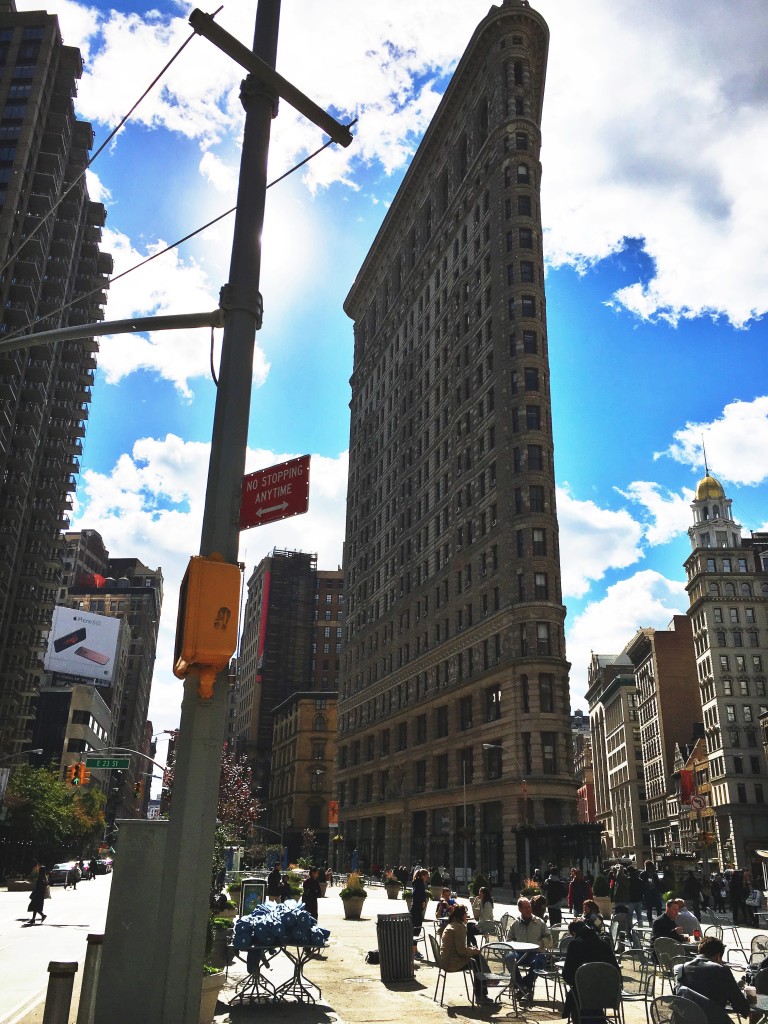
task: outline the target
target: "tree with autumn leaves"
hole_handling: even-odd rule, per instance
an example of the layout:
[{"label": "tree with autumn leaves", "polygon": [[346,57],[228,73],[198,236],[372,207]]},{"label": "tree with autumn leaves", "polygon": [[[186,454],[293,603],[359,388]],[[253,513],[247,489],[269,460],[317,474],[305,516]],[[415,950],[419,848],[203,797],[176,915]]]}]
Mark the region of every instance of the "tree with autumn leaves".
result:
[{"label": "tree with autumn leaves", "polygon": [[[246,756],[237,757],[225,743],[222,755],[217,812],[217,826],[215,838],[214,863],[212,869],[212,879],[216,878],[225,861],[225,847],[233,845],[245,845],[249,842],[263,810],[253,790],[253,773]],[[172,754],[163,780],[166,793],[165,807],[169,807],[172,800],[174,766]]]}]

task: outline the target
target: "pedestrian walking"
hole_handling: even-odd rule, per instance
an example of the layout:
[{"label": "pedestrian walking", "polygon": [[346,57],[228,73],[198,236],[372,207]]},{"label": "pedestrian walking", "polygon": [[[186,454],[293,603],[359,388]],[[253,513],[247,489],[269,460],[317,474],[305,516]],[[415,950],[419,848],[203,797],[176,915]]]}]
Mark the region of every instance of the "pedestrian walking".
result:
[{"label": "pedestrian walking", "polygon": [[330,866],[326,868],[325,877],[326,882],[329,887],[334,887],[334,877],[333,872]]},{"label": "pedestrian walking", "polygon": [[279,891],[281,879],[281,874],[277,862],[267,876],[266,894],[268,901],[276,902],[280,902],[280,896]]},{"label": "pedestrian walking", "polygon": [[556,926],[562,922],[562,909],[567,897],[567,888],[560,878],[556,868],[552,867],[542,886],[542,892],[546,899],[546,907],[550,925]]},{"label": "pedestrian walking", "polygon": [[30,899],[28,910],[32,915],[31,919],[28,923],[29,927],[36,923],[36,917],[39,913],[41,924],[45,921],[47,916],[43,911],[45,899],[50,898],[50,889],[47,871],[44,865],[39,865],[37,877]]},{"label": "pedestrian walking", "polygon": [[640,874],[634,865],[628,866],[629,886],[629,898],[627,902],[629,930],[633,927],[634,918],[636,917],[638,926],[643,926],[643,914],[644,882]]},{"label": "pedestrian walking", "polygon": [[567,899],[569,909],[574,916],[581,916],[584,899],[592,899],[593,895],[591,884],[588,883],[581,870],[582,869],[576,868],[568,888],[568,894]]},{"label": "pedestrian walking", "polygon": [[645,869],[640,875],[644,886],[643,901],[647,916],[649,926],[653,926],[654,914],[659,915],[663,912],[662,891],[660,881],[653,861],[645,861]]},{"label": "pedestrian walking", "polygon": [[711,888],[714,911],[717,913],[725,913],[726,907],[726,898],[728,894],[727,883],[722,873],[718,870],[714,875],[711,882]]},{"label": "pedestrian walking", "polygon": [[96,870],[97,866],[95,858],[91,858],[89,865],[87,878],[91,880],[95,879],[96,875]]},{"label": "pedestrian walking", "polygon": [[317,921],[319,917],[318,900],[321,895],[321,889],[318,874],[319,869],[316,867],[311,867],[308,877],[304,880],[303,887],[303,901],[305,908]]},{"label": "pedestrian walking", "polygon": [[682,895],[689,904],[695,917],[700,920],[701,914],[701,894],[702,890],[701,883],[692,871],[688,871],[682,886]]},{"label": "pedestrian walking", "polygon": [[743,917],[745,925],[749,923],[744,902],[745,897],[744,876],[742,871],[734,868],[731,877],[729,887],[729,894],[734,926],[738,923],[739,913]]},{"label": "pedestrian walking", "polygon": [[509,873],[510,888],[511,888],[513,897],[517,896],[519,881],[519,876],[517,870],[513,866]]},{"label": "pedestrian walking", "polygon": [[417,947],[417,942],[421,932],[427,900],[426,884],[429,878],[429,873],[427,869],[419,869],[414,873],[412,889],[412,899],[410,913],[412,922],[413,938],[413,954],[415,958],[420,958]]}]

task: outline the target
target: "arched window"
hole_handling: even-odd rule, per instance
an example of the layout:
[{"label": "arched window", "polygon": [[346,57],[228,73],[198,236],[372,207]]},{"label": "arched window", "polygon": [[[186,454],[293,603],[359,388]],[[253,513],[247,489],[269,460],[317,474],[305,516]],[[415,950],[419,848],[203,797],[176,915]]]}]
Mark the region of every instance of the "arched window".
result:
[{"label": "arched window", "polygon": [[740,590],[741,596],[747,597],[751,597],[752,595],[751,585],[747,582],[742,582],[740,585]]},{"label": "arched window", "polygon": [[321,714],[319,714],[314,717],[313,722],[313,731],[324,731],[326,728],[326,718]]},{"label": "arched window", "polygon": [[731,597],[735,597],[735,588],[734,584],[730,583],[726,583],[724,586],[724,595],[726,598]]},{"label": "arched window", "polygon": [[710,583],[708,586],[708,591],[710,596],[715,597],[719,597],[719,586],[715,583]]}]

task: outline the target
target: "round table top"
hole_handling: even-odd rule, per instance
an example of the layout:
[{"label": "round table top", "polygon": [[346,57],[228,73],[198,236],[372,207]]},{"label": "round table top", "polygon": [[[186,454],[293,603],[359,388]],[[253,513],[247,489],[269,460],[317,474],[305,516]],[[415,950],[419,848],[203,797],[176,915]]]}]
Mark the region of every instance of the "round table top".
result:
[{"label": "round table top", "polygon": [[505,944],[509,946],[515,951],[522,952],[534,950],[538,950],[540,948],[538,944],[529,942],[507,941]]}]

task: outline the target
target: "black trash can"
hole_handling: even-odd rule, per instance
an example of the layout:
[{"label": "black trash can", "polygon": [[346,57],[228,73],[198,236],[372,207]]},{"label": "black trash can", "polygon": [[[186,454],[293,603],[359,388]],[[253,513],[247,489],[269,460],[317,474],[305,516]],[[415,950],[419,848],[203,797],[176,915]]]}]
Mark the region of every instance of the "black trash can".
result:
[{"label": "black trash can", "polygon": [[410,914],[379,914],[376,925],[381,981],[407,981],[414,978],[413,948],[413,926]]}]

